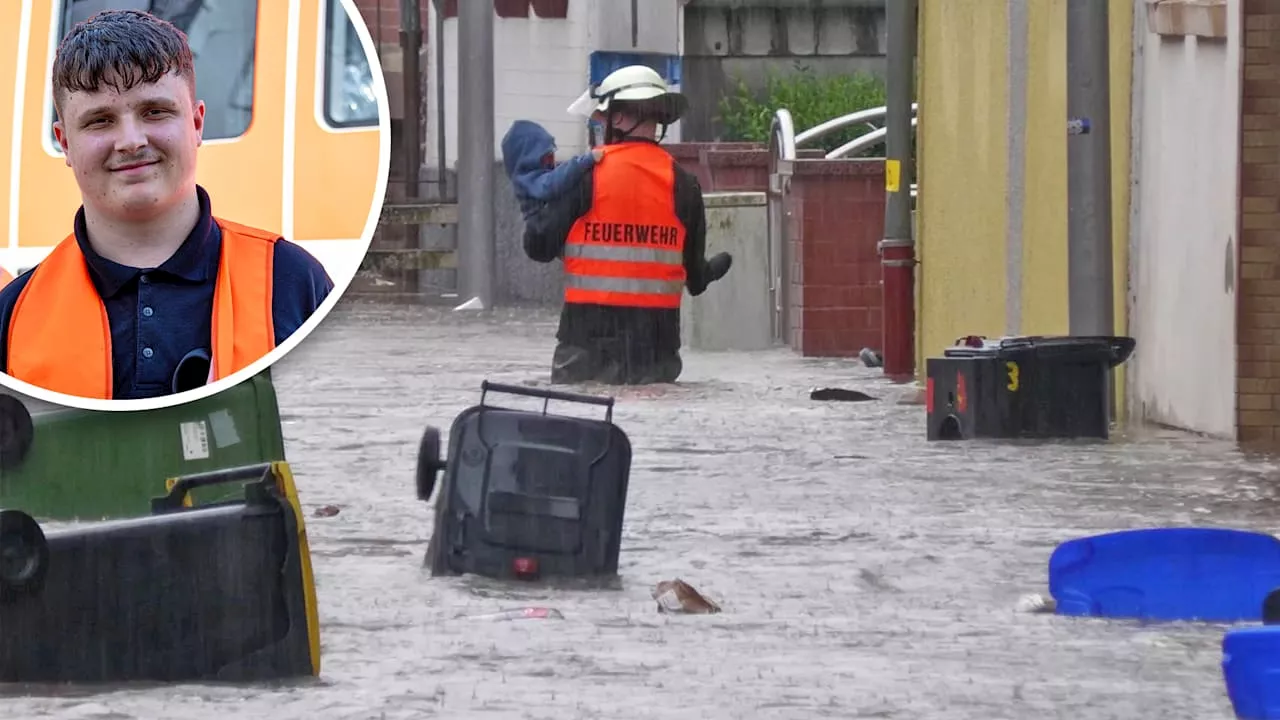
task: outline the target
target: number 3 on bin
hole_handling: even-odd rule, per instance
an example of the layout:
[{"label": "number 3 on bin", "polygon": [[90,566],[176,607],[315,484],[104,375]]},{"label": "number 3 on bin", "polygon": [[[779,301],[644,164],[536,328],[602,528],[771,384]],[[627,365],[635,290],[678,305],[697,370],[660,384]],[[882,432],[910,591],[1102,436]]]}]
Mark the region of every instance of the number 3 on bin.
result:
[{"label": "number 3 on bin", "polygon": [[1007,389],[1015,393],[1019,388],[1019,368],[1017,363],[1009,360],[1006,364],[1008,379]]}]

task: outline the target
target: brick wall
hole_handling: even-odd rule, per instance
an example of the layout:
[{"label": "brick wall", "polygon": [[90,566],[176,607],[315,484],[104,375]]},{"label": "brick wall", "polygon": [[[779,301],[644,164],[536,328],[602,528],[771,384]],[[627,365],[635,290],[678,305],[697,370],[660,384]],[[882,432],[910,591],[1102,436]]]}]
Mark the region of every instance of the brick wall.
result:
[{"label": "brick wall", "polygon": [[[399,46],[400,0],[354,0],[379,52],[392,110],[391,131],[392,158],[386,195],[387,203],[402,201],[406,198],[407,168],[402,159],[408,156],[403,150],[406,137],[403,106],[404,82],[402,53]],[[383,268],[377,278],[357,276],[349,292],[353,295],[395,295],[415,292],[418,286],[418,271]],[[377,230],[372,242],[373,248],[383,250],[415,248],[418,244],[417,230],[407,227],[390,227]],[[425,47],[430,41],[431,29],[427,21],[431,0],[421,0],[421,18],[424,48],[423,52],[424,64],[430,56]],[[427,86],[424,78],[421,87],[424,94]]]},{"label": "brick wall", "polygon": [[[767,190],[770,164],[770,156],[766,146],[760,143],[742,142],[688,142],[684,143],[669,143],[664,146],[680,164],[696,176],[704,192],[729,192],[748,191],[763,192]],[[823,158],[823,150],[807,148],[797,151],[800,158]]]},{"label": "brick wall", "polygon": [[[369,29],[371,36],[377,45],[399,45],[400,0],[354,0]],[[428,18],[429,7],[432,0],[420,0],[421,24],[425,36],[429,31]]]},{"label": "brick wall", "polygon": [[[787,221],[792,266],[790,281],[790,347],[805,356],[854,357],[864,346],[883,351],[883,308],[882,268],[877,246],[884,233],[883,161],[824,160],[822,150],[806,149],[798,152],[787,202],[790,211]],[[679,163],[697,176],[704,192],[767,191],[770,153],[762,145],[750,143],[679,143],[666,146]]]},{"label": "brick wall", "polygon": [[885,203],[883,160],[798,160],[795,164],[789,194],[788,238],[790,243],[791,271],[789,282],[790,312],[790,347],[805,356],[854,357],[864,347],[882,349],[882,309],[881,264],[876,245],[883,239]]},{"label": "brick wall", "polygon": [[[525,18],[533,16],[544,18],[562,19],[567,17],[569,0],[493,0],[496,15],[500,18]],[[449,18],[456,17],[458,13],[458,0],[444,0],[444,17]]]},{"label": "brick wall", "polygon": [[1237,318],[1237,421],[1239,440],[1248,442],[1280,440],[1280,0],[1243,0],[1244,29],[1241,136],[1240,200],[1240,264]]}]

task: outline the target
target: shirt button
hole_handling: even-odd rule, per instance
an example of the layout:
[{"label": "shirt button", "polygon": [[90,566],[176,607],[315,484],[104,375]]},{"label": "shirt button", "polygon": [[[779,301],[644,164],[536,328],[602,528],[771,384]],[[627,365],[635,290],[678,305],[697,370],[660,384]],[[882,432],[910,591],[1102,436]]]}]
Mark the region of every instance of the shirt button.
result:
[{"label": "shirt button", "polygon": [[154,312],[153,308],[149,306],[142,308],[142,313],[144,317],[149,317],[153,316]]},{"label": "shirt button", "polygon": [[143,349],[142,353],[145,358],[152,358],[154,354],[154,350],[149,347]]},{"label": "shirt button", "polygon": [[144,274],[140,276],[139,281],[144,284],[149,283],[150,279],[148,275]]}]

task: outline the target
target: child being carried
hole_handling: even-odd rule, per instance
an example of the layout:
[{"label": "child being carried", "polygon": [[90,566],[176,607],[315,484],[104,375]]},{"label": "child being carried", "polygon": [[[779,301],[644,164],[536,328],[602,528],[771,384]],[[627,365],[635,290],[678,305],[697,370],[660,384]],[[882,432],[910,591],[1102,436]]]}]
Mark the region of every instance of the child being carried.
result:
[{"label": "child being carried", "polygon": [[576,183],[584,173],[590,172],[603,153],[598,149],[575,156],[562,163],[557,163],[555,157],[556,147],[554,137],[538,123],[518,119],[503,137],[501,145],[505,169],[511,181],[523,215],[526,220],[548,202],[557,198]]}]

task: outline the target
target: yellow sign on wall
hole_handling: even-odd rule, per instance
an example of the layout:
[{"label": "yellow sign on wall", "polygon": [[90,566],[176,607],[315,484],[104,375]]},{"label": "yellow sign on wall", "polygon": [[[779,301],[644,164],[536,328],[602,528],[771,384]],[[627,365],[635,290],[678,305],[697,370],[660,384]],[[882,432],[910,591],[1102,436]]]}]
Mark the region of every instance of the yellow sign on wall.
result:
[{"label": "yellow sign on wall", "polygon": [[900,161],[895,159],[886,159],[885,164],[885,171],[886,191],[894,193],[899,192],[900,182]]}]

